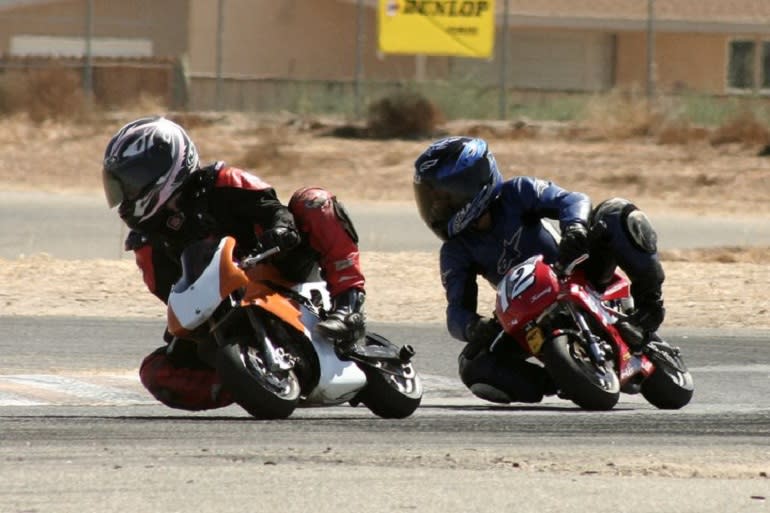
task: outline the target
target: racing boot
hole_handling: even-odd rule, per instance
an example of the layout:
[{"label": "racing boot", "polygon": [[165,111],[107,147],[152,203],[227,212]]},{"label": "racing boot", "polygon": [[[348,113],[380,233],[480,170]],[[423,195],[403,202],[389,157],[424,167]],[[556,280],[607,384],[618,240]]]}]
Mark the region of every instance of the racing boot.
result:
[{"label": "racing boot", "polygon": [[365,291],[353,288],[343,292],[332,298],[332,309],[317,326],[319,333],[334,343],[338,353],[345,354],[353,347],[355,343],[365,337],[365,315],[363,307],[365,298]]}]

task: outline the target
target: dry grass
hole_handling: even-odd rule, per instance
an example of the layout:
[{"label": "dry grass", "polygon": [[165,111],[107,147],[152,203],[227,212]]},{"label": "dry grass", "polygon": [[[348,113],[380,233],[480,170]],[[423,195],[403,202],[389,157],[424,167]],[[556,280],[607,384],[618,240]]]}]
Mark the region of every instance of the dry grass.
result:
[{"label": "dry grass", "polygon": [[[710,128],[694,125],[685,115],[675,99],[659,98],[651,102],[639,90],[617,90],[591,98],[578,121],[567,124],[560,135],[586,141],[613,141],[644,137],[663,145],[685,145],[707,141],[713,146],[739,144],[766,147],[770,145],[770,127],[753,111],[747,110],[740,112],[718,127]],[[4,76],[0,81],[0,114],[12,115],[25,114],[34,122],[58,121],[93,122],[110,115],[114,110],[92,105],[83,94],[80,74],[74,70],[48,68],[23,71]],[[365,127],[337,126],[331,134],[344,138],[411,139],[436,136],[445,120],[438,107],[429,99],[417,92],[401,91],[375,101],[369,105]],[[544,131],[535,124],[518,121],[474,123],[466,125],[466,134],[485,138],[514,140],[541,137]],[[283,157],[289,161],[286,167],[294,164],[296,160],[290,152],[284,152],[279,138],[284,134],[272,134],[249,149],[246,161],[261,167],[263,160],[278,165]],[[131,91],[124,96],[128,104],[119,110],[126,120],[135,111],[137,116],[167,112],[165,100],[157,96]],[[178,112],[169,116],[188,129],[210,126],[224,118],[190,112]],[[323,127],[312,123],[304,128],[313,130]]]},{"label": "dry grass", "polygon": [[720,247],[718,248],[679,250],[668,250],[661,253],[661,260],[669,262],[690,262],[713,263],[727,263],[764,264],[770,264],[770,248],[766,247]]},{"label": "dry grass", "polygon": [[600,140],[624,139],[633,137],[646,136],[652,134],[655,128],[663,122],[663,115],[660,110],[645,99],[634,92],[627,92],[616,90],[607,95],[596,96],[591,99],[583,113],[581,127],[585,130],[584,139]]},{"label": "dry grass", "polygon": [[714,145],[737,143],[753,145],[765,145],[770,144],[770,131],[767,124],[758,119],[754,113],[749,111],[745,111],[740,113],[722,125],[715,129],[711,135],[710,140],[711,144]]},{"label": "dry grass", "polygon": [[33,122],[43,122],[50,119],[59,120],[78,120],[89,111],[88,105],[82,90],[80,76],[74,70],[61,70],[41,69],[28,71],[22,74],[17,73],[6,77],[0,83],[0,112],[7,114],[26,113]]},{"label": "dry grass", "polygon": [[685,145],[696,142],[708,141],[712,146],[740,143],[739,144],[764,146],[770,144],[770,129],[765,121],[761,120],[753,111],[741,111],[716,128],[710,128],[694,125],[672,99],[662,98],[652,101],[634,92],[614,91],[606,95],[598,96],[590,101],[577,128],[576,135],[585,140],[605,141],[627,139],[637,137],[650,137],[659,144],[674,144]]},{"label": "dry grass", "polygon": [[256,142],[248,146],[239,161],[241,166],[258,171],[268,169],[272,172],[279,174],[288,174],[299,166],[299,157],[293,148],[292,139],[287,128],[283,126],[256,130],[257,137]]}]

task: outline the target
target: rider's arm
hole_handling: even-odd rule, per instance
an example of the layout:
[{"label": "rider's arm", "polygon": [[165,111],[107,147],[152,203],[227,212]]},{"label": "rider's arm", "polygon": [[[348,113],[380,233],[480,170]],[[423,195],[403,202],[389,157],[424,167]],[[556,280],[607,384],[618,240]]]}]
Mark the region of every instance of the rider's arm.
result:
[{"label": "rider's arm", "polygon": [[152,245],[147,238],[139,232],[131,230],[125,242],[125,249],[134,252],[136,263],[142,273],[144,282],[149,291],[166,304],[171,288],[180,275],[181,269],[178,263],[170,258],[166,252]]},{"label": "rider's arm", "polygon": [[445,292],[447,302],[446,315],[447,328],[450,334],[455,338],[462,341],[467,341],[467,327],[480,317],[477,313],[478,289],[476,277],[470,257],[459,244],[450,241],[442,245],[440,253],[440,267],[441,279]]},{"label": "rider's arm", "polygon": [[559,221],[562,231],[570,224],[578,223],[586,225],[591,208],[590,198],[581,192],[568,191],[551,182],[530,177],[517,177],[511,180],[513,187],[511,193],[517,195],[516,199],[520,204],[525,215],[529,214],[537,217],[554,219]]},{"label": "rider's arm", "polygon": [[288,208],[280,202],[275,191],[271,186],[254,175],[240,169],[231,167],[224,167],[219,170],[214,187],[225,193],[216,196],[227,202],[227,207],[235,217],[250,220],[254,225],[257,236],[263,231],[276,228],[288,228],[296,231],[294,219]]}]

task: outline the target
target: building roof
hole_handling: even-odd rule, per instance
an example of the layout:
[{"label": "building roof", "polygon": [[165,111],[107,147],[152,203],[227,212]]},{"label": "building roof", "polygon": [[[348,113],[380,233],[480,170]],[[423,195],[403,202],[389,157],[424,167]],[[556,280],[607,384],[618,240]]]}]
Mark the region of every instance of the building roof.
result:
[{"label": "building roof", "polygon": [[[770,0],[494,0],[498,14],[502,12],[507,1],[509,21],[511,25],[522,26],[569,28],[600,30],[644,30],[648,20],[648,7],[652,3],[656,30],[678,32],[749,33],[770,34]],[[362,3],[370,7],[376,7],[380,0],[341,0],[350,3]],[[398,4],[403,4],[405,0],[391,0]]]},{"label": "building roof", "polygon": [[47,3],[51,3],[56,0],[0,0],[0,11],[14,9],[14,8],[31,6],[39,4]]},{"label": "building roof", "polygon": [[[765,33],[770,32],[770,1],[766,0],[507,0],[510,21],[520,24],[533,25],[547,25],[549,20],[559,26],[570,26],[590,28],[608,28],[634,30],[646,24],[648,19],[648,9],[651,5],[657,30],[707,32],[750,32]],[[496,0],[499,10],[503,10],[506,0]]]}]

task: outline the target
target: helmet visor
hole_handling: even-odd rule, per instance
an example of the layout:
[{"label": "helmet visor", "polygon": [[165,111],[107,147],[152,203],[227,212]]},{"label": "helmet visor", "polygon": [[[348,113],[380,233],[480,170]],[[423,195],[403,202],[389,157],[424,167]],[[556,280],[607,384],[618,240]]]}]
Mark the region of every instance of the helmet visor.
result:
[{"label": "helmet visor", "polygon": [[123,202],[124,196],[121,184],[115,177],[104,168],[102,170],[102,178],[105,195],[109,208],[113,208]]},{"label": "helmet visor", "polygon": [[494,172],[490,167],[488,159],[480,159],[464,171],[460,173],[450,174],[444,177],[438,176],[434,179],[414,184],[414,192],[419,212],[424,221],[433,232],[443,240],[447,240],[450,236],[448,229],[448,224],[453,216],[473,202],[476,197],[493,181]]},{"label": "helmet visor", "polygon": [[[164,175],[168,167],[165,162],[160,165],[132,165],[132,161],[124,162],[120,165],[116,160],[108,159],[104,162],[103,173],[103,182],[105,193],[108,203],[111,208],[125,201],[133,201],[138,199],[146,189]],[[137,164],[140,162],[133,161]]]}]

